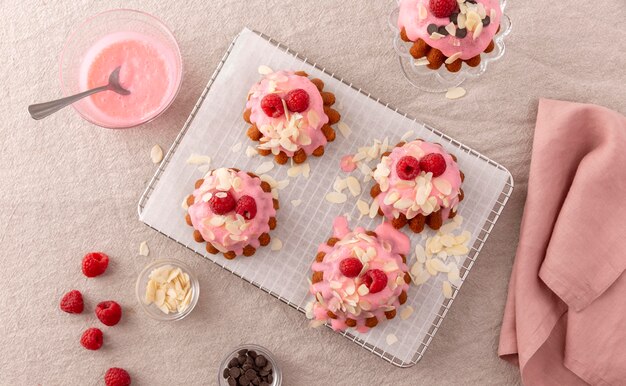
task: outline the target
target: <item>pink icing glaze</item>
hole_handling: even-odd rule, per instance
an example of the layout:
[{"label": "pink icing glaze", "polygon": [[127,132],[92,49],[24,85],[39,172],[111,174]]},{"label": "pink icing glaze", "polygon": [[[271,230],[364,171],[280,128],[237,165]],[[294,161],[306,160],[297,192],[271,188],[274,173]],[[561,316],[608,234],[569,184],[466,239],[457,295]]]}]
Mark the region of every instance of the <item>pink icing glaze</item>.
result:
[{"label": "pink icing glaze", "polygon": [[[260,235],[269,231],[268,220],[276,215],[276,211],[273,206],[273,198],[271,193],[264,192],[260,186],[262,181],[258,178],[250,177],[247,173],[242,171],[236,172],[231,169],[221,168],[209,172],[204,178],[204,183],[197,189],[193,193],[195,201],[188,210],[194,228],[198,230],[205,240],[209,242],[221,252],[233,251],[238,255],[242,255],[245,245],[251,245],[255,248],[261,246],[258,239]],[[229,191],[237,201],[243,194],[253,197],[256,202],[257,214],[253,219],[247,220],[233,211],[223,216],[217,215],[211,211],[208,201],[202,200],[206,193],[213,194],[220,191]],[[233,232],[234,226],[228,227],[225,223],[236,221],[240,224],[244,224],[243,229],[237,226],[237,231]],[[221,218],[227,222],[220,225]]]},{"label": "pink icing glaze", "polygon": [[353,160],[353,155],[350,154],[345,156],[341,158],[340,165],[341,170],[344,172],[349,173],[355,170],[357,166],[356,164]]},{"label": "pink icing glaze", "polygon": [[[439,18],[432,14],[429,7],[429,0],[402,0],[400,4],[400,9],[398,21],[398,29],[405,28],[407,36],[411,41],[417,41],[418,37],[423,40],[430,46],[439,49],[447,58],[458,52],[462,52],[460,58],[464,60],[469,59],[480,54],[486,49],[499,27],[502,15],[502,11],[500,5],[500,0],[477,0],[477,3],[483,4],[487,15],[491,15],[491,10],[494,9],[495,13],[488,26],[483,28],[482,32],[475,41],[472,32],[468,31],[467,36],[461,39],[449,35],[439,39],[432,39],[427,30],[428,25],[433,24],[440,26],[447,26],[450,22],[449,18]],[[427,9],[427,15],[425,19],[420,20],[419,13],[419,8],[421,4]]]},{"label": "pink icing glaze", "polygon": [[[402,212],[409,220],[419,214],[426,216],[442,208],[442,219],[447,220],[451,209],[455,209],[459,202],[458,195],[462,184],[458,165],[446,151],[439,145],[420,140],[416,140],[399,147],[394,148],[389,156],[382,157],[374,173],[374,179],[381,185],[381,192],[376,198],[381,209],[387,219],[393,219]],[[439,176],[432,179],[432,173],[421,172],[414,180],[408,181],[400,179],[396,171],[397,162],[404,156],[412,156],[419,160],[424,156],[431,153],[441,154],[444,158],[447,166],[445,172]],[[429,193],[424,196],[431,204],[423,204],[416,201],[419,183],[424,183],[424,189]],[[403,200],[412,205],[408,208],[394,207],[394,203]],[[391,202],[391,198],[385,204],[385,199],[392,194],[398,197]],[[450,191],[445,191],[448,186]]]},{"label": "pink icing glaze", "polygon": [[[330,120],[324,112],[322,96],[317,88],[307,77],[297,75],[291,71],[279,71],[267,75],[259,82],[253,86],[249,92],[250,96],[245,108],[251,110],[250,121],[255,124],[263,135],[259,148],[266,149],[271,149],[275,155],[281,150],[290,157],[298,150],[302,148],[308,156],[320,146],[325,146],[327,141],[320,128]],[[309,94],[309,107],[304,112],[298,113],[287,112],[278,118],[268,117],[259,105],[263,97],[270,93],[276,93],[284,100],[288,92],[295,89],[303,89]],[[291,120],[293,127],[288,127]],[[288,132],[293,128],[293,133]],[[292,147],[288,150],[285,146]],[[288,114],[290,120],[286,120]]]},{"label": "pink icing glaze", "polygon": [[[319,246],[318,251],[327,254],[322,262],[313,262],[312,271],[323,272],[323,281],[310,285],[310,293],[317,297],[313,305],[314,319],[330,323],[333,330],[344,330],[348,327],[345,322],[348,317],[357,321],[356,331],[365,332],[370,329],[364,324],[367,318],[376,316],[380,323],[386,319],[385,312],[398,309],[400,305],[398,298],[402,291],[408,292],[409,285],[402,279],[409,268],[402,261],[401,253],[406,255],[410,248],[410,242],[407,236],[397,230],[388,223],[381,224],[375,230],[377,237],[368,236],[361,226],[351,232],[345,217],[337,217],[333,225],[333,236],[341,240],[332,247],[324,243]],[[355,250],[357,247],[364,251],[373,248],[376,252],[369,260],[360,258],[368,268],[364,268],[361,275],[356,278],[347,278],[339,270],[340,263],[344,258],[357,257]],[[366,269],[381,269],[387,274],[388,284],[381,292],[359,295],[357,290],[362,283],[362,275]],[[337,319],[330,319],[327,313],[329,310],[336,315]]]}]

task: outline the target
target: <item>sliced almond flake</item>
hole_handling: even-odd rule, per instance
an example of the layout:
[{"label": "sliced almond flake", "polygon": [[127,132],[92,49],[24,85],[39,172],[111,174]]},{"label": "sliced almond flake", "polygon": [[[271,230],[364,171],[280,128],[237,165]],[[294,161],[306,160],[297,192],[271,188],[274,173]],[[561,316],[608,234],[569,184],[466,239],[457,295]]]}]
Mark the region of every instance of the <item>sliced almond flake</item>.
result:
[{"label": "sliced almond flake", "polygon": [[231,147],[231,151],[234,153],[239,152],[241,149],[243,144],[240,142],[237,143]]},{"label": "sliced almond flake", "polygon": [[349,176],[346,180],[347,186],[349,190],[353,197],[358,197],[361,193],[361,186],[357,179],[353,176]]},{"label": "sliced almond flake", "polygon": [[465,24],[466,18],[465,14],[459,14],[457,18],[457,22],[458,28],[462,29],[466,28]]},{"label": "sliced almond flake", "polygon": [[483,26],[482,22],[479,22],[476,27],[473,33],[473,37],[472,35],[473,40],[476,40],[481,34],[483,30]]},{"label": "sliced almond flake", "polygon": [[329,284],[330,288],[335,289],[343,288],[342,287],[342,283],[337,281],[330,281]]},{"label": "sliced almond flake", "polygon": [[371,310],[371,305],[368,301],[364,300],[360,300],[358,304],[361,309],[367,311]]},{"label": "sliced almond flake", "polygon": [[271,243],[271,250],[273,251],[277,251],[281,249],[282,249],[283,245],[282,241],[279,239],[275,237],[273,237]]},{"label": "sliced almond flake", "polygon": [[399,268],[396,262],[395,261],[391,261],[383,265],[382,270],[385,272],[390,272],[397,271]]},{"label": "sliced almond flake", "polygon": [[487,14],[483,4],[482,3],[478,3],[477,5],[477,9],[479,16],[483,19],[485,18]]},{"label": "sliced almond flake", "polygon": [[447,31],[450,36],[455,36],[456,34],[456,29],[457,29],[455,24],[452,22],[445,26],[445,30]]},{"label": "sliced almond flake", "polygon": [[445,234],[441,236],[440,240],[443,246],[448,247],[450,247],[456,244],[455,238],[450,234]]},{"label": "sliced almond flake", "polygon": [[145,304],[150,304],[155,301],[156,297],[156,284],[153,280],[149,280],[147,284],[145,298],[144,300]]},{"label": "sliced almond flake", "polygon": [[329,192],[325,197],[326,200],[332,203],[337,204],[341,204],[346,202],[347,198],[345,194],[337,192]]},{"label": "sliced almond flake", "polygon": [[431,276],[427,270],[422,270],[418,275],[414,276],[412,276],[412,279],[415,285],[421,285],[425,283],[429,280]]},{"label": "sliced almond flake", "polygon": [[250,158],[255,156],[258,155],[258,151],[253,147],[248,145],[245,152],[246,156]]},{"label": "sliced almond flake", "polygon": [[258,73],[262,75],[268,75],[273,73],[274,71],[269,67],[265,65],[260,65],[258,68]]},{"label": "sliced almond flake", "polygon": [[339,122],[337,127],[343,136],[344,138],[348,138],[352,132],[351,128],[346,124],[343,122]]},{"label": "sliced almond flake", "polygon": [[365,284],[362,284],[358,287],[357,291],[360,296],[364,296],[368,294],[369,294],[369,289]]},{"label": "sliced almond flake", "polygon": [[410,273],[414,276],[419,276],[421,273],[425,268],[423,263],[416,262],[411,268]]},{"label": "sliced almond flake", "polygon": [[302,200],[300,199],[295,199],[297,200],[292,200],[291,203],[294,207],[298,207],[302,202]]},{"label": "sliced almond flake", "polygon": [[449,88],[445,95],[446,98],[451,100],[458,99],[466,95],[466,91],[464,88],[460,87]]},{"label": "sliced almond flake", "polygon": [[401,320],[405,320],[409,318],[414,312],[414,309],[410,306],[405,306],[400,312],[400,318]]},{"label": "sliced almond flake", "polygon": [[307,161],[306,163],[302,164],[302,175],[306,178],[308,178],[310,175],[310,165]]},{"label": "sliced almond flake", "polygon": [[186,211],[190,208],[189,207],[187,200],[187,196],[185,196],[181,204],[182,209]]},{"label": "sliced almond flake", "polygon": [[433,265],[433,260],[435,259],[427,259],[425,264],[426,270],[431,276],[436,276],[438,273],[434,266]]},{"label": "sliced almond flake", "polygon": [[416,60],[414,60],[414,66],[417,67],[425,66],[429,64],[430,63],[428,59],[424,57],[425,58],[420,58]]},{"label": "sliced almond flake", "polygon": [[424,263],[426,260],[425,252],[423,246],[419,244],[416,244],[415,249],[415,254],[416,258],[419,263]]},{"label": "sliced almond flake", "polygon": [[452,298],[452,292],[453,294],[452,288],[450,282],[446,281],[444,281],[442,287],[442,291],[445,298],[448,299]]},{"label": "sliced almond flake", "polygon": [[148,245],[146,241],[144,241],[140,243],[139,250],[139,255],[144,256],[148,256],[150,251]]},{"label": "sliced almond flake", "polygon": [[158,145],[154,145],[151,150],[150,155],[151,159],[154,164],[157,164],[161,162],[163,158],[163,152],[162,148]]},{"label": "sliced almond flake", "polygon": [[414,132],[413,130],[409,130],[401,137],[401,141],[407,141],[408,139],[413,137],[415,133]]},{"label": "sliced almond flake", "polygon": [[307,114],[307,120],[310,126],[315,127],[317,127],[319,123],[319,117],[317,113],[313,110],[309,110],[309,111]]},{"label": "sliced almond flake", "polygon": [[447,249],[447,251],[450,255],[457,256],[463,256],[468,254],[469,250],[467,246],[463,245],[457,245],[455,246]]},{"label": "sliced almond flake", "polygon": [[458,228],[458,224],[454,222],[449,222],[443,225],[442,225],[438,232],[441,234],[449,234],[453,231]]},{"label": "sliced almond flake", "polygon": [[434,40],[438,40],[446,36],[440,34],[437,32],[433,32],[430,36],[431,39]]},{"label": "sliced almond flake", "polygon": [[165,290],[160,288],[156,290],[154,303],[158,306],[160,306],[164,304],[165,300]]},{"label": "sliced almond flake", "polygon": [[325,323],[325,321],[321,320],[312,320],[309,322],[309,326],[313,328],[318,328],[324,325]]},{"label": "sliced almond flake", "polygon": [[448,268],[446,264],[444,264],[442,260],[435,258],[434,258],[430,260],[430,266],[435,270],[439,272],[447,273],[448,272]]},{"label": "sliced almond flake", "polygon": [[458,287],[461,283],[461,281],[459,269],[457,265],[453,262],[452,262],[448,264],[449,271],[448,274],[448,280],[454,285]]},{"label": "sliced almond flake", "polygon": [[264,174],[270,171],[274,168],[275,164],[272,162],[268,162],[270,161],[262,163],[255,171],[255,174],[259,175],[260,174]]},{"label": "sliced almond flake", "polygon": [[365,201],[361,200],[357,200],[356,204],[357,206],[357,208],[361,214],[362,215],[367,215],[369,212],[369,206]]},{"label": "sliced almond flake", "polygon": [[369,213],[369,217],[373,219],[377,215],[379,207],[379,205],[378,200],[374,199],[370,207]]},{"label": "sliced almond flake", "polygon": [[418,8],[418,12],[419,20],[425,20],[428,16],[428,12],[425,6],[421,3],[419,3]]},{"label": "sliced almond flake", "polygon": [[456,60],[460,58],[462,53],[460,52],[456,52],[456,53],[452,55],[448,58],[446,59],[445,63],[447,64],[451,64],[455,62]]},{"label": "sliced almond flake", "polygon": [[398,275],[396,278],[396,284],[399,286],[401,286],[405,284],[404,277],[402,275]]},{"label": "sliced almond flake", "polygon": [[281,190],[285,188],[289,185],[290,181],[287,179],[279,181],[278,181],[276,189]]},{"label": "sliced almond flake", "polygon": [[453,222],[457,224],[458,225],[462,225],[463,221],[463,217],[462,216],[457,214],[453,219]]},{"label": "sliced almond flake", "polygon": [[398,339],[395,334],[389,333],[386,338],[386,342],[388,345],[392,345],[396,343],[398,340]]},{"label": "sliced almond flake", "polygon": [[497,13],[495,9],[496,8],[492,8],[490,12],[490,18],[492,22],[495,20]]},{"label": "sliced almond flake", "polygon": [[347,187],[347,179],[343,179],[338,176],[337,176],[333,184],[333,189],[337,192],[342,193],[344,189],[348,188]]},{"label": "sliced almond flake", "polygon": [[201,155],[193,153],[186,161],[186,163],[191,165],[195,165],[210,164],[211,162],[211,157],[205,155]]}]

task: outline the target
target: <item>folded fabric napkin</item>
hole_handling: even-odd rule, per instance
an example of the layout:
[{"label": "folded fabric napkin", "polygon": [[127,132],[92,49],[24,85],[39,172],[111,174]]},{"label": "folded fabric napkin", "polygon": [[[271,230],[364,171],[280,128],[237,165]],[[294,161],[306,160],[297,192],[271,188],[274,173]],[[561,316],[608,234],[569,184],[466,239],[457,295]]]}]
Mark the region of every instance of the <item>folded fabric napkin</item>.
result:
[{"label": "folded fabric napkin", "polygon": [[603,107],[551,100],[540,100],[530,168],[528,192],[500,338],[499,354],[502,358],[519,364],[523,382],[527,385],[626,385],[626,247],[626,117]]}]

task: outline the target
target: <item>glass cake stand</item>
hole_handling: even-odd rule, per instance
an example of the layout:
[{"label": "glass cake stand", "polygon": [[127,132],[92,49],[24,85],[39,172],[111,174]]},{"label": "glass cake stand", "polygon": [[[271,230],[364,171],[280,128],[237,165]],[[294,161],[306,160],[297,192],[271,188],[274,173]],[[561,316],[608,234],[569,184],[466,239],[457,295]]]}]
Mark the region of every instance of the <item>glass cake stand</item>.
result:
[{"label": "glass cake stand", "polygon": [[438,70],[433,70],[424,65],[423,59],[414,59],[409,52],[411,45],[400,38],[400,31],[397,26],[399,11],[399,0],[398,5],[391,13],[389,19],[389,24],[394,34],[393,43],[396,54],[397,53],[401,69],[407,80],[414,86],[423,91],[435,93],[441,92],[445,92],[449,89],[460,85],[467,79],[474,79],[480,77],[491,63],[496,61],[503,57],[505,50],[504,38],[511,32],[511,19],[504,13],[506,5],[506,0],[500,0],[502,11],[501,27],[499,32],[494,37],[495,47],[491,53],[481,53],[481,62],[479,66],[475,67],[470,67],[464,64],[461,70],[455,73],[450,72],[443,66]]}]

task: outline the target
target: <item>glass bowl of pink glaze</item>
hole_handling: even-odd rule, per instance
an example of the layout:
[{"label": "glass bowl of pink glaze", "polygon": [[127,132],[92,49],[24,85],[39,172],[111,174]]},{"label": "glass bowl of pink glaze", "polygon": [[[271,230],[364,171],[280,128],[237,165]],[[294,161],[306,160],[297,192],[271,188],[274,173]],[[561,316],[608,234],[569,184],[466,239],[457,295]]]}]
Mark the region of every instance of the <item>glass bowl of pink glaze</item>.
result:
[{"label": "glass bowl of pink glaze", "polygon": [[64,97],[107,84],[109,75],[117,66],[121,66],[119,79],[122,86],[130,91],[131,95],[123,96],[110,90],[95,94],[73,104],[76,111],[86,120],[101,127],[118,129],[134,127],[153,120],[167,109],[176,97],[181,85],[183,67],[179,47],[171,31],[157,18],[141,11],[126,9],[118,9],[102,12],[84,21],[72,32],[66,42],[60,57],[60,80]]},{"label": "glass bowl of pink glaze", "polygon": [[450,72],[443,66],[438,70],[433,70],[426,67],[424,59],[414,59],[409,52],[411,45],[401,39],[398,24],[400,5],[401,0],[397,0],[398,5],[391,13],[389,19],[389,25],[394,34],[393,41],[394,50],[398,56],[401,69],[407,80],[414,86],[423,91],[436,93],[439,92],[445,92],[449,89],[460,85],[467,80],[475,79],[484,74],[489,66],[503,57],[505,52],[505,37],[508,36],[511,30],[511,20],[505,12],[507,0],[499,0],[502,11],[502,15],[500,23],[500,31],[492,38],[495,44],[493,52],[481,54],[481,63],[476,67],[470,67],[463,65],[462,69],[456,73]]}]

